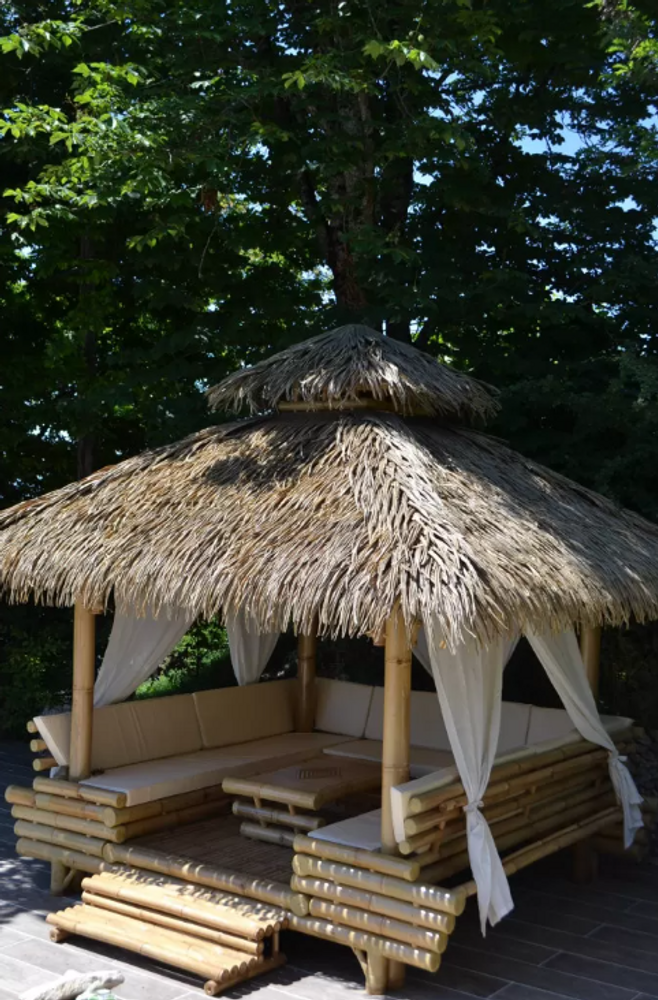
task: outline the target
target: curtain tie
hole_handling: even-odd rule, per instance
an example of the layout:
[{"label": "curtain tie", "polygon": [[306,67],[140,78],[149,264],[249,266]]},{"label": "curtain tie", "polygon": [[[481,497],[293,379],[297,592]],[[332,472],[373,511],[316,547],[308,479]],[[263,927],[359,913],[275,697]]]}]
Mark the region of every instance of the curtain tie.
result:
[{"label": "curtain tie", "polygon": [[481,800],[474,801],[467,804],[463,807],[463,812],[469,815],[473,814],[483,808],[484,804],[483,800],[479,799]]}]

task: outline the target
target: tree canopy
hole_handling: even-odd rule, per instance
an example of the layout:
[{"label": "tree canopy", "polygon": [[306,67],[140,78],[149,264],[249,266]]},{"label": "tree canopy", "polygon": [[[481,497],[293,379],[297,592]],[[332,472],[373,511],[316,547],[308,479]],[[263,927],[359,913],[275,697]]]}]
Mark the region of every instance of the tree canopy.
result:
[{"label": "tree canopy", "polygon": [[658,518],[656,259],[658,129],[658,20],[651,0],[395,0],[231,0],[11,0],[0,7],[0,306],[4,352],[0,396],[0,501],[6,506],[153,444],[172,440],[210,421],[201,390],[225,373],[289,343],[351,318],[371,323],[503,388],[503,411],[495,429],[521,450],[650,516]]}]

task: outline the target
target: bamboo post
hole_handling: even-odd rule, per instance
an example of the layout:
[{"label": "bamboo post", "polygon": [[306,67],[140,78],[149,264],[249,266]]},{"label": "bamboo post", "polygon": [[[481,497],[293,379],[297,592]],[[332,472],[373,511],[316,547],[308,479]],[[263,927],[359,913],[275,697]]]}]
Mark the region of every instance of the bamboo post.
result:
[{"label": "bamboo post", "polygon": [[316,661],[317,639],[315,628],[310,634],[301,633],[298,638],[298,707],[297,730],[301,732],[312,732],[315,720],[316,694]]},{"label": "bamboo post", "polygon": [[581,652],[590,686],[594,694],[596,699],[599,691],[600,658],[601,636],[601,627],[584,627],[581,629],[580,644]]},{"label": "bamboo post", "polygon": [[92,730],[93,722],[93,691],[95,672],[95,615],[79,602],[75,604],[74,615],[73,687],[72,698],[69,776],[72,781],[79,781],[90,776],[91,771]]},{"label": "bamboo post", "polygon": [[[601,627],[582,627],[580,637],[580,643],[581,653],[589,683],[595,699],[598,699],[599,689],[600,665]],[[595,879],[598,869],[598,859],[593,840],[579,842],[572,848],[572,878],[578,884],[588,884]]]},{"label": "bamboo post", "polygon": [[[410,734],[410,707],[412,654],[401,609],[398,603],[386,622],[384,705],[382,765],[382,808],[381,837],[382,853],[399,854],[393,827],[391,804],[391,788],[409,780]],[[397,990],[404,985],[404,964],[389,960],[387,968],[382,968],[383,963],[371,953],[368,957],[370,973],[367,980],[367,992],[380,992],[388,986]]]},{"label": "bamboo post", "polygon": [[[95,618],[93,612],[85,608],[79,601],[75,603],[74,614],[73,671],[69,773],[71,780],[78,781],[91,775],[91,760],[93,713],[93,690],[95,674]],[[60,895],[64,891],[67,875],[66,867],[60,861],[53,861],[51,865],[50,891],[54,895]]]}]

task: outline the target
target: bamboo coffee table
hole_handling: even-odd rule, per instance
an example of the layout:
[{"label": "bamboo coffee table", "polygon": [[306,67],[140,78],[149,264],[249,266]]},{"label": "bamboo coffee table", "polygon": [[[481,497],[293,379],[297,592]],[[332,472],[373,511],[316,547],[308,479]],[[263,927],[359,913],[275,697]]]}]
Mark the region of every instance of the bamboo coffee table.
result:
[{"label": "bamboo coffee table", "polygon": [[[318,828],[324,822],[320,817],[298,814],[299,810],[315,813],[325,806],[352,794],[374,790],[381,786],[381,766],[376,763],[348,758],[332,758],[327,755],[320,755],[305,761],[269,772],[261,773],[252,777],[226,777],[222,784],[223,791],[229,795],[241,796],[253,799],[253,806],[237,801],[233,805],[234,814],[258,820],[264,833],[264,826],[272,824],[310,831]],[[268,836],[258,837],[251,824],[243,824],[245,835],[274,842],[276,838]],[[279,804],[287,807],[287,812],[263,807],[262,802]],[[286,843],[286,838],[280,837],[275,842]]]}]

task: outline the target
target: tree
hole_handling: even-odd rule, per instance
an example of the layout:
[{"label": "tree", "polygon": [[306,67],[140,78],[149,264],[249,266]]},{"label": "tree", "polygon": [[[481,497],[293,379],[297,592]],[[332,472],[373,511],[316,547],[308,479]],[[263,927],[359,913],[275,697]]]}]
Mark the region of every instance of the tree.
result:
[{"label": "tree", "polygon": [[75,441],[87,469],[182,434],[208,421],[200,389],[233,367],[343,320],[366,320],[502,387],[504,408],[496,429],[522,450],[652,516],[658,515],[655,461],[658,381],[655,328],[657,99],[656,14],[648,0],[557,0],[549,5],[537,0],[440,0],[381,2],[270,0],[125,0],[51,0],[37,8],[22,1],[0,7],[3,120],[0,154],[6,216],[0,236],[0,290],[12,378],[3,380],[0,423],[2,490],[6,503],[68,480],[76,474]]}]

